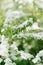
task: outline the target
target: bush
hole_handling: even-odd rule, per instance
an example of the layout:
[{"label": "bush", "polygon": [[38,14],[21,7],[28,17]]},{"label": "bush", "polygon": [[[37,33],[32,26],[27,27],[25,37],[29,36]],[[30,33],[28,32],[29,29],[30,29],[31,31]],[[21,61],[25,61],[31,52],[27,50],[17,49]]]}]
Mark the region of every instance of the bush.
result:
[{"label": "bush", "polygon": [[16,0],[8,0],[10,1],[6,0],[6,1],[1,0],[0,3],[1,8],[0,9],[0,65],[43,65],[43,6],[42,8],[43,4],[43,1],[41,0],[34,0],[30,2],[29,0],[18,0],[20,1]]}]

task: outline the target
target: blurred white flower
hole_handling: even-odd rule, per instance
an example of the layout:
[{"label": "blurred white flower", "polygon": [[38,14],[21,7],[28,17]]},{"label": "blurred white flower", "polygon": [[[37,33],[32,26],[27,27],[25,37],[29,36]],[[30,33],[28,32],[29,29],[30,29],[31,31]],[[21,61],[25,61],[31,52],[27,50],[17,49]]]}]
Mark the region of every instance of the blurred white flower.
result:
[{"label": "blurred white flower", "polygon": [[38,52],[40,53],[37,53],[36,57],[43,57],[43,50],[42,50],[40,51]]},{"label": "blurred white flower", "polygon": [[38,25],[39,24],[35,22],[34,24],[33,22],[32,28],[35,29],[39,29]]},{"label": "blurred white flower", "polygon": [[18,52],[20,53],[21,57],[19,58],[23,59],[27,59],[25,60],[29,59],[29,60],[34,57],[34,56],[29,53],[26,53],[23,51]]},{"label": "blurred white flower", "polygon": [[[38,52],[36,56],[32,61],[35,63],[37,63],[39,61],[43,60],[43,50],[42,50],[40,52],[39,50],[39,54]],[[41,58],[42,58],[42,59],[41,60]]]},{"label": "blurred white flower", "polygon": [[14,42],[10,47],[11,47],[11,49],[17,52],[18,52],[18,49],[16,45],[15,44]]},{"label": "blurred white flower", "polygon": [[38,63],[36,62],[40,61],[42,60],[38,57],[35,58],[31,61],[34,63]]},{"label": "blurred white flower", "polygon": [[8,46],[3,44],[0,44],[0,54],[1,56],[8,57],[9,56],[8,51]]},{"label": "blurred white flower", "polygon": [[26,15],[21,11],[13,11],[9,13],[8,13],[4,23],[4,26],[9,26],[7,25],[12,24],[12,21],[15,22],[12,20],[17,19],[21,17]]},{"label": "blurred white flower", "polygon": [[16,63],[12,63],[11,59],[10,58],[6,58],[5,61],[5,65],[16,65]]},{"label": "blurred white flower", "polygon": [[14,60],[18,60],[17,59],[16,55],[19,53],[18,50],[17,46],[16,46],[14,42],[10,47],[10,58]]},{"label": "blurred white flower", "polygon": [[30,26],[26,27],[26,31],[33,30],[35,30],[40,29],[38,25],[38,23],[33,23],[32,26]]},{"label": "blurred white flower", "polygon": [[1,59],[0,57],[0,64],[3,60],[2,57]]},{"label": "blurred white flower", "polygon": [[1,32],[4,32],[5,29],[1,29]]},{"label": "blurred white flower", "polygon": [[6,40],[3,34],[2,36],[2,40],[0,46],[0,55],[6,57],[10,56],[9,55],[8,53],[9,45],[7,39]]},{"label": "blurred white flower", "polygon": [[35,0],[35,1],[38,6],[38,7],[43,9],[43,0]]},{"label": "blurred white flower", "polygon": [[25,21],[21,24],[17,27],[19,28],[22,28],[27,25],[28,25],[28,20]]},{"label": "blurred white flower", "polygon": [[2,2],[1,6],[2,10],[6,13],[3,15],[7,16],[5,15],[9,12],[7,11],[12,11],[12,9],[14,6],[14,4],[12,0],[5,0],[3,1]]}]

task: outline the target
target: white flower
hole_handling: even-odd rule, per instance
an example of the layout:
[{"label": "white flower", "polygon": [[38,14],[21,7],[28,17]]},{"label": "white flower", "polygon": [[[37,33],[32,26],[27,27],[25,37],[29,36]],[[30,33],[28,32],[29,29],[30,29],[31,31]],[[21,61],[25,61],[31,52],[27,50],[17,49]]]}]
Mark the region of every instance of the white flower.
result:
[{"label": "white flower", "polygon": [[15,0],[15,2],[18,2],[18,0]]},{"label": "white flower", "polygon": [[42,60],[38,57],[35,58],[31,61],[34,63],[38,63],[36,62],[40,61]]},{"label": "white flower", "polygon": [[38,7],[43,9],[43,0],[35,0],[35,1],[38,6]]},{"label": "white flower", "polygon": [[1,32],[4,32],[5,29],[1,29]]},{"label": "white flower", "polygon": [[39,50],[39,54],[38,52],[36,56],[32,61],[35,63],[37,63],[37,62],[42,60],[41,57],[43,58],[43,50],[42,50],[40,52]]},{"label": "white flower", "polygon": [[1,57],[0,59],[0,63],[1,63],[3,59]]},{"label": "white flower", "polygon": [[43,50],[39,51],[39,54],[38,52],[36,57],[43,57]]},{"label": "white flower", "polygon": [[2,34],[2,38],[0,46],[0,55],[6,57],[10,56],[9,55],[8,53],[9,45],[7,39],[5,39],[5,38]]},{"label": "white flower", "polygon": [[0,36],[0,43],[1,41],[1,34]]},{"label": "white flower", "polygon": [[6,58],[5,63],[5,65],[16,65],[16,63],[12,63],[12,62],[10,58]]},{"label": "white flower", "polygon": [[14,42],[11,46],[11,48],[15,49],[13,50],[18,50],[18,49],[15,44],[17,42]]},{"label": "white flower", "polygon": [[19,0],[19,4],[23,3],[23,1],[21,0]]},{"label": "white flower", "polygon": [[4,26],[8,26],[8,25],[13,23],[11,22],[15,19],[17,19],[25,15],[22,11],[13,11],[9,13],[8,13],[4,23]]},{"label": "white flower", "polygon": [[17,60],[18,58],[14,55],[17,55],[13,52],[11,52],[10,57],[12,60]]},{"label": "white flower", "polygon": [[24,6],[20,5],[19,4],[19,8],[22,8]]},{"label": "white flower", "polygon": [[39,29],[38,24],[39,23],[33,23],[32,28],[35,29]]},{"label": "white flower", "polygon": [[40,30],[43,29],[38,26],[38,23],[34,22],[36,23],[31,24],[33,25],[31,26],[26,27],[26,31],[33,30],[37,30],[38,29]]},{"label": "white flower", "polygon": [[25,2],[26,3],[27,2],[31,4],[33,3],[33,0],[19,0],[19,3],[24,3]]},{"label": "white flower", "polygon": [[[3,1],[2,2],[1,6],[2,10],[6,13],[4,15],[6,16],[6,14],[10,9],[12,12],[13,5],[13,1],[11,0],[5,0]],[[7,10],[7,11],[6,12],[6,10]]]},{"label": "white flower", "polygon": [[32,55],[28,53],[23,52],[25,51],[20,51],[21,59],[27,59],[25,60],[29,59],[29,61],[32,57],[33,59],[33,55]]},{"label": "white flower", "polygon": [[33,18],[29,18],[29,22],[33,23]]},{"label": "white flower", "polygon": [[8,57],[9,53],[8,55],[8,46],[3,44],[0,44],[0,55],[6,57]]},{"label": "white flower", "polygon": [[28,24],[28,20],[25,21],[17,27],[21,28],[27,25]]},{"label": "white flower", "polygon": [[18,60],[17,59],[16,55],[18,54],[18,49],[15,44],[14,42],[10,47],[10,58],[14,60]]}]

